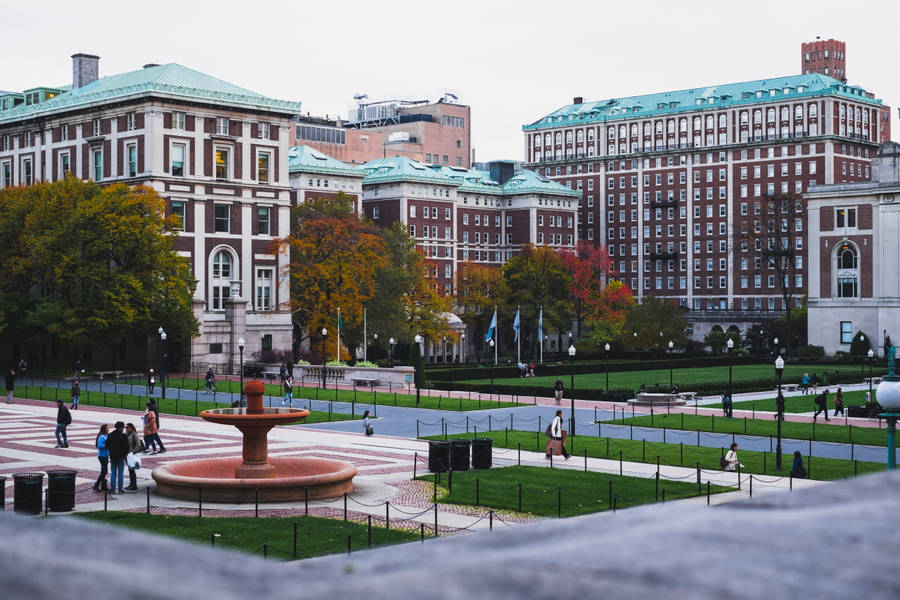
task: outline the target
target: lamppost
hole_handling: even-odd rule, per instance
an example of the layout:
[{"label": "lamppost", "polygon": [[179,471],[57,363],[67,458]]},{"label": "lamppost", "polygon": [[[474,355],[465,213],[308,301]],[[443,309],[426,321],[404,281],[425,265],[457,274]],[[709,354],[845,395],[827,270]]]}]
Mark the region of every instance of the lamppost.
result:
[{"label": "lamppost", "polygon": [[[491,383],[490,392],[492,397],[494,391],[494,377],[493,372],[494,362],[492,359],[490,362],[490,377]],[[490,350],[488,351],[492,354],[495,343],[493,338],[488,341]]]},{"label": "lamppost", "polygon": [[870,348],[867,353],[868,358],[869,362],[869,394],[870,400],[872,397],[873,388],[872,373],[872,365],[874,354],[874,352],[870,346]]},{"label": "lamppost", "polygon": [[[860,364],[861,370],[861,377],[863,378],[865,377],[864,366],[864,362],[862,359]],[[864,344],[866,340],[865,335],[861,334],[860,337],[860,341]]]},{"label": "lamppost", "polygon": [[245,344],[245,340],[241,337],[238,341],[239,353],[240,385],[239,393],[242,398],[243,395],[243,353]]},{"label": "lamppost", "polygon": [[466,364],[466,347],[465,342],[466,336],[465,332],[461,333],[460,350],[460,359],[461,363]]},{"label": "lamppost", "polygon": [[327,350],[326,347],[326,343],[327,329],[323,327],[321,330],[322,340],[322,389],[326,389],[326,364],[327,360],[326,355]]},{"label": "lamppost", "polygon": [[574,399],[575,401],[574,392],[574,362],[576,351],[573,343],[569,345],[568,352],[570,359],[570,390],[571,412],[571,438],[574,438],[575,434],[575,410]]},{"label": "lamppost", "polygon": [[[418,406],[420,402],[420,395],[419,376],[418,369],[414,376],[416,388],[416,405]],[[421,353],[421,348],[420,344],[422,343],[423,339],[420,334],[415,334],[414,341],[417,347],[416,350]]]},{"label": "lamppost", "polygon": [[669,358],[670,368],[670,391],[674,389],[673,378],[673,366],[671,362],[671,353],[674,347],[674,343],[670,340],[668,343],[668,350],[670,354]]},{"label": "lamppost", "polygon": [[446,350],[446,337],[442,337],[442,362],[446,364],[447,363]]},{"label": "lamppost", "polygon": [[[783,419],[783,412],[779,411],[776,416],[777,424],[776,466],[775,467],[776,471],[782,470],[782,446],[781,427]],[[777,401],[783,402],[781,386],[784,364],[784,360],[779,354],[775,361],[775,365],[777,392]],[[777,347],[778,340],[775,337],[775,343]]]},{"label": "lamppost", "polygon": [[611,348],[609,343],[605,343],[604,347],[606,354],[606,391],[607,396],[609,393],[609,353]]},{"label": "lamppost", "polygon": [[[732,384],[732,356],[731,352],[734,346],[734,341],[730,336],[727,340],[728,357],[729,377],[728,391],[729,403],[733,403]],[[729,419],[732,415],[732,409],[729,409]]]},{"label": "lamppost", "polygon": [[166,343],[167,335],[162,326],[160,326],[158,330],[161,340],[161,362],[160,375],[162,390],[162,399],[166,399],[166,370],[167,360]]},{"label": "lamppost", "polygon": [[391,337],[389,339],[389,367],[393,368],[392,367],[393,348],[396,341],[395,338]]},{"label": "lamppost", "polygon": [[[373,333],[373,345],[376,344],[377,344],[378,335],[377,333]],[[367,360],[367,352],[365,357],[364,355],[364,360],[368,361]]]}]

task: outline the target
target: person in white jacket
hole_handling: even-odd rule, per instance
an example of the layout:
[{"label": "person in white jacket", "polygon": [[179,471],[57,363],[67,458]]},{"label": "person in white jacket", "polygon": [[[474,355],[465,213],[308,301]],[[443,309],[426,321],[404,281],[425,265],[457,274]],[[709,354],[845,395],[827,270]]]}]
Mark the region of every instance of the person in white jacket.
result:
[{"label": "person in white jacket", "polygon": [[[561,452],[567,461],[570,455],[569,455],[563,443],[562,432],[562,422],[563,424],[562,410],[557,410],[554,418],[551,424],[550,432],[552,441],[559,441],[561,446]],[[552,456],[549,453],[545,456],[549,459]],[[547,451],[549,452],[549,446]]]},{"label": "person in white jacket", "polygon": [[726,465],[725,468],[726,471],[735,471],[738,466],[744,469],[744,465],[740,463],[736,452],[738,447],[738,443],[731,443],[730,450],[726,453],[725,458]]}]

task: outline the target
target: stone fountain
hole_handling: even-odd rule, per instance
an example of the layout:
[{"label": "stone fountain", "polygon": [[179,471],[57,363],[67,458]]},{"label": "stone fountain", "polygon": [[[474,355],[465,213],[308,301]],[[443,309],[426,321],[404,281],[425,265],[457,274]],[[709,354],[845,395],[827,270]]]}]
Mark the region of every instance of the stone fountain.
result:
[{"label": "stone fountain", "polygon": [[265,388],[262,382],[254,380],[246,384],[247,407],[206,410],[199,417],[211,422],[236,426],[243,434],[242,457],[198,459],[172,462],[156,468],[152,473],[159,495],[191,500],[201,499],[213,502],[253,502],[257,499],[262,502],[282,502],[321,498],[336,497],[353,490],[352,478],[357,474],[356,467],[348,462],[330,459],[307,457],[268,457],[267,435],[274,426],[299,422],[310,414],[305,409],[264,407],[262,400]]}]

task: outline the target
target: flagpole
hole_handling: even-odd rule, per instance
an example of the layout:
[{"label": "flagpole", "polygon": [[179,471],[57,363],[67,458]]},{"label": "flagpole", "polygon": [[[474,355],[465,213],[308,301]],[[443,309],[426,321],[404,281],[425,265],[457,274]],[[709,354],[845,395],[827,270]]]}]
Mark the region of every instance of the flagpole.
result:
[{"label": "flagpole", "polygon": [[364,342],[363,346],[364,352],[364,362],[367,362],[367,316],[366,309],[364,306]]},{"label": "flagpole", "polygon": [[520,312],[520,306],[517,306],[517,325],[516,329],[517,351],[517,364],[521,362],[520,348],[521,344],[520,327],[521,327],[519,318]]},{"label": "flagpole", "polygon": [[[493,334],[495,342],[494,346],[495,352],[494,360],[494,364],[497,365],[498,346],[498,342],[497,331],[499,327],[499,323],[495,328]],[[497,312],[497,308],[495,304],[495,316]]]},{"label": "flagpole", "polygon": [[340,340],[341,334],[341,327],[340,306],[337,310],[338,314],[338,318],[337,339],[337,362],[340,363],[340,350],[341,344]]},{"label": "flagpole", "polygon": [[542,319],[542,306],[541,304],[539,316],[539,321],[538,334],[539,340],[540,354],[539,363],[543,365],[543,342]]}]

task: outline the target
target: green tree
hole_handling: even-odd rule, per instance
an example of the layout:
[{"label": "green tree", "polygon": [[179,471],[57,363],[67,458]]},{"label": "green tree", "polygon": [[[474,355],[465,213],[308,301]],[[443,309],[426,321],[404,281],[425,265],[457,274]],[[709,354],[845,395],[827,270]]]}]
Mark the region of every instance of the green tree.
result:
[{"label": "green tree", "polygon": [[629,311],[627,316],[622,339],[623,344],[627,349],[638,350],[653,350],[660,353],[666,349],[669,341],[672,341],[675,347],[683,347],[686,337],[685,330],[688,324],[683,315],[683,309],[673,303],[664,301],[654,296],[646,296],[641,304],[636,305]]},{"label": "green tree", "polygon": [[505,301],[507,291],[503,273],[499,268],[466,261],[459,264],[457,275],[457,288],[456,305],[460,313],[460,317],[472,330],[476,358],[480,358],[481,354],[486,350],[483,341],[492,318],[494,307]]},{"label": "green tree", "polygon": [[188,261],[174,252],[175,218],[164,218],[164,202],[151,188],[116,185],[104,187],[70,177],[62,181],[0,191],[0,303],[6,311],[9,329],[15,338],[33,344],[54,344],[81,354],[93,348],[118,344],[129,336],[149,334],[163,325],[173,342],[186,340],[198,330],[191,308],[194,285]]}]

